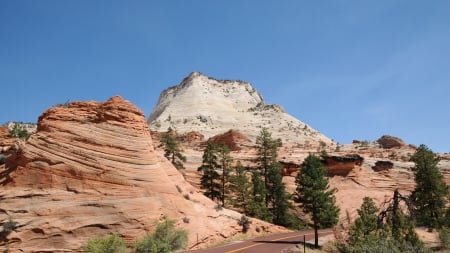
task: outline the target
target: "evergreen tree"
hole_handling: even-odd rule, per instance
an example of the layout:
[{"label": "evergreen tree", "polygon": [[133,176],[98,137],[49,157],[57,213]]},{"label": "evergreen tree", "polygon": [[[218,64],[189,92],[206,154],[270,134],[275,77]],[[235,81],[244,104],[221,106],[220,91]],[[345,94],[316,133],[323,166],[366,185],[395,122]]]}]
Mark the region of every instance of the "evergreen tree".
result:
[{"label": "evergreen tree", "polygon": [[238,208],[240,212],[246,214],[244,215],[249,215],[249,210],[248,203],[251,198],[251,184],[247,176],[246,171],[239,161],[235,169],[235,173],[231,176],[230,181],[230,190],[232,193],[230,196],[230,201],[233,207]]},{"label": "evergreen tree", "polygon": [[318,228],[325,228],[333,226],[338,223],[339,208],[336,206],[334,197],[335,189],[329,189],[329,184],[326,171],[323,166],[321,160],[317,156],[310,154],[301,165],[299,173],[296,178],[296,183],[297,187],[296,192],[296,202],[298,202],[305,213],[310,214],[315,234],[315,246],[318,247]]},{"label": "evergreen tree", "polygon": [[[282,144],[280,139],[273,139],[270,133],[267,128],[263,128],[260,133],[256,140],[257,147],[258,151],[258,156],[257,160],[259,164],[259,169],[261,174],[264,179],[264,184],[267,190],[269,187],[269,183],[268,176],[269,170],[273,167],[275,163],[278,163],[277,159],[277,155],[278,149]],[[269,206],[269,198],[266,194],[264,201],[267,209]]]},{"label": "evergreen tree", "polygon": [[338,243],[337,246],[340,252],[349,253],[357,253],[390,252],[407,253],[412,252],[417,253],[428,252],[423,243],[415,232],[413,224],[409,220],[403,213],[399,205],[400,201],[405,199],[396,190],[391,203],[386,209],[381,212],[379,217],[376,216],[377,209],[371,199],[366,197],[358,212],[359,216],[351,227],[349,233],[349,237],[348,244]]},{"label": "evergreen tree", "polygon": [[366,238],[377,230],[377,222],[378,220],[377,215],[378,209],[375,204],[373,200],[369,197],[365,197],[361,206],[357,211],[359,217],[355,220],[353,225],[350,229],[350,242],[358,241]]},{"label": "evergreen tree", "polygon": [[411,195],[411,200],[414,205],[418,223],[421,225],[431,228],[440,228],[443,224],[443,220],[445,213],[446,199],[449,193],[449,189],[443,180],[443,177],[437,166],[439,160],[429,148],[424,145],[420,145],[411,159],[416,165],[411,169],[414,171],[416,186]]},{"label": "evergreen tree", "polygon": [[219,167],[216,146],[212,141],[208,141],[207,146],[204,151],[202,163],[198,170],[203,172],[201,179],[201,188],[206,190],[204,194],[213,200],[220,199],[221,195],[221,186],[219,182],[220,176],[217,170]]},{"label": "evergreen tree", "polygon": [[281,139],[273,139],[267,128],[263,128],[257,138],[256,142],[258,146],[258,156],[257,160],[259,164],[259,172],[262,176],[265,188],[265,194],[264,198],[265,210],[269,211],[271,219],[270,222],[280,225],[287,225],[290,221],[288,210],[292,207],[289,201],[290,195],[286,192],[284,183],[282,182],[281,167],[278,161],[278,148],[282,146]]},{"label": "evergreen tree", "polygon": [[279,163],[275,163],[270,169],[268,175],[269,187],[268,191],[269,201],[269,210],[273,218],[272,223],[284,226],[288,226],[291,221],[291,217],[288,211],[293,207],[289,201],[291,196],[286,192],[285,186],[283,182],[282,183],[281,167]]},{"label": "evergreen tree", "polygon": [[270,222],[272,219],[268,209],[265,204],[266,188],[260,174],[258,170],[253,170],[251,180],[253,186],[252,191],[251,199],[249,203],[249,214],[253,217]]},{"label": "evergreen tree", "polygon": [[221,179],[221,189],[220,194],[221,204],[224,208],[225,204],[225,200],[227,192],[226,185],[227,185],[229,181],[230,165],[233,159],[230,155],[230,150],[227,145],[223,144],[218,146],[217,145],[217,150],[219,166],[222,172]]},{"label": "evergreen tree", "polygon": [[164,152],[165,150],[164,156],[179,170],[184,169],[184,167],[183,163],[186,162],[186,157],[180,152],[182,151],[178,144],[175,131],[173,131],[173,129],[169,127],[167,132],[162,136],[161,141],[161,145],[159,146],[164,146]]}]

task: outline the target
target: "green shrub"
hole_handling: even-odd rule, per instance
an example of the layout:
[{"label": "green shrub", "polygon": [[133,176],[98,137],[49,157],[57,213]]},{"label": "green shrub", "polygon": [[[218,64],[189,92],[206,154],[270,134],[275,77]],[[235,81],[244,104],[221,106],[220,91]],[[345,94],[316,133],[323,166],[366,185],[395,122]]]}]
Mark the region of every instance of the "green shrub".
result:
[{"label": "green shrub", "polygon": [[25,139],[29,136],[29,134],[27,130],[20,124],[18,123],[14,123],[13,127],[9,131],[10,138],[11,137]]},{"label": "green shrub", "polygon": [[127,252],[127,248],[125,240],[117,235],[113,234],[107,236],[99,238],[93,238],[89,240],[86,244],[82,245],[81,249],[88,252],[95,253],[122,253]]},{"label": "green shrub", "polygon": [[252,223],[250,219],[247,216],[243,215],[242,215],[240,219],[239,221],[238,219],[238,223],[241,227],[242,225],[242,232],[245,233],[249,230],[250,226],[251,222]]},{"label": "green shrub", "polygon": [[450,247],[450,228],[443,228],[439,231],[439,235],[442,245],[442,247],[445,249],[449,249]]},{"label": "green shrub", "polygon": [[186,246],[188,238],[186,230],[180,230],[175,228],[175,221],[166,219],[164,221],[157,224],[157,227],[155,232],[146,236],[141,240],[136,243],[135,248],[135,253],[167,253],[182,249]]},{"label": "green shrub", "polygon": [[10,233],[15,230],[15,229],[17,226],[17,222],[12,219],[12,217],[9,217],[7,221],[3,223],[3,231],[6,233]]}]

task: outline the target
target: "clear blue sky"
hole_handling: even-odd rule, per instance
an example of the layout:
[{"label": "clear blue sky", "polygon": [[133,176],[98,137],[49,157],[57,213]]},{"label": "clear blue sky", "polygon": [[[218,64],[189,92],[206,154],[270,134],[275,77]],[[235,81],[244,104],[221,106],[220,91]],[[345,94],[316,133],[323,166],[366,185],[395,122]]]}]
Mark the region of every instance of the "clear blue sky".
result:
[{"label": "clear blue sky", "polygon": [[374,140],[384,134],[397,136],[412,144],[426,144],[436,152],[450,152],[450,1],[378,0],[283,1],[239,0],[213,1],[209,0],[113,1],[80,0],[76,1],[19,0],[9,1],[0,1],[0,123],[11,121],[35,122],[42,112],[55,104],[78,100],[105,100],[117,94],[133,102],[149,116],[162,90],[178,83],[192,71],[198,71],[217,79],[238,79],[250,82],[263,96],[267,103],[281,104],[287,112],[341,143],[350,143],[353,139]]}]

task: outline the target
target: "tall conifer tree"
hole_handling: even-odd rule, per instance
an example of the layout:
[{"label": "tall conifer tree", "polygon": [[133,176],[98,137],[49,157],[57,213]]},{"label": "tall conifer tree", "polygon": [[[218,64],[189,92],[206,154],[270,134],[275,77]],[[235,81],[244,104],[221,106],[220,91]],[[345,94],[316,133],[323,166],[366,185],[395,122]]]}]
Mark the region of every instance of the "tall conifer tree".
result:
[{"label": "tall conifer tree", "polygon": [[221,183],[221,189],[220,194],[221,204],[224,208],[225,204],[225,201],[227,192],[227,188],[226,187],[229,182],[229,178],[231,163],[233,160],[231,156],[230,155],[230,150],[227,145],[223,144],[222,145],[218,145],[216,149],[217,151],[218,161],[220,170],[222,171],[220,183]]},{"label": "tall conifer tree", "polygon": [[218,199],[220,200],[221,194],[221,186],[219,182],[220,176],[217,170],[219,168],[216,146],[212,141],[208,141],[207,146],[204,151],[202,158],[202,165],[198,169],[198,171],[202,171],[203,174],[201,178],[201,188],[205,190],[205,195],[213,200]]},{"label": "tall conifer tree", "polygon": [[167,132],[162,136],[161,141],[161,146],[164,146],[164,152],[165,150],[164,156],[179,170],[184,169],[184,167],[183,163],[186,162],[186,157],[180,152],[182,151],[177,141],[175,131],[173,131],[173,129],[169,127]]},{"label": "tall conifer tree", "polygon": [[432,228],[440,228],[442,225],[445,212],[446,200],[450,190],[443,180],[443,177],[437,166],[439,160],[431,150],[426,145],[420,145],[413,156],[411,158],[415,165],[412,169],[414,173],[416,185],[411,195],[411,199],[416,209],[415,211],[418,224]]},{"label": "tall conifer tree", "polygon": [[296,178],[296,183],[297,187],[296,192],[296,202],[300,203],[300,205],[304,212],[310,215],[315,233],[315,246],[318,247],[318,228],[326,228],[334,226],[338,222],[339,208],[336,206],[334,197],[335,189],[329,189],[329,184],[326,171],[323,166],[320,158],[312,154],[310,154],[304,161],[300,168],[299,174]]}]

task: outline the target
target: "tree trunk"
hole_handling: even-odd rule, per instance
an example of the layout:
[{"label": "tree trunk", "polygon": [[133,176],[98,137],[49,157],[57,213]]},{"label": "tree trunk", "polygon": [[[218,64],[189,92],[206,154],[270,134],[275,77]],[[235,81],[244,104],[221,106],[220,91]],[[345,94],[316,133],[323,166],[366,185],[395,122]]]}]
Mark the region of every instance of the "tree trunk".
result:
[{"label": "tree trunk", "polygon": [[314,226],[315,240],[314,244],[315,248],[318,248],[319,247],[318,238],[318,227],[315,223]]}]

